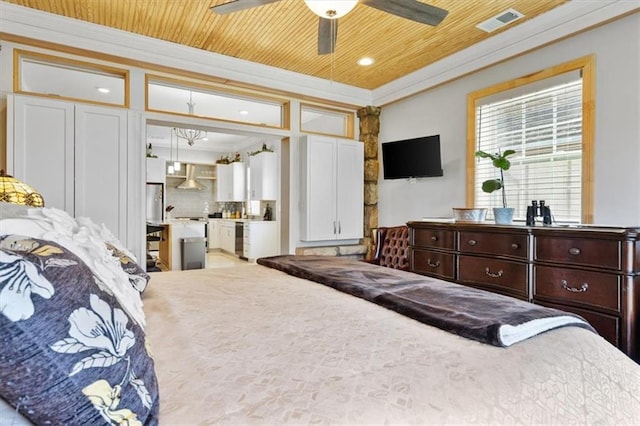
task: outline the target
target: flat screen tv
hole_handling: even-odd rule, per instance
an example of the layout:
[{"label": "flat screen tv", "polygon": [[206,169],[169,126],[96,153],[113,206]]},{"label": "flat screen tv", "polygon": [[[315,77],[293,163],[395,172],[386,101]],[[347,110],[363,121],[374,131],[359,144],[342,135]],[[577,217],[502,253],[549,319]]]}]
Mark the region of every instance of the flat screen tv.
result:
[{"label": "flat screen tv", "polygon": [[398,141],[382,143],[382,149],[383,169],[384,179],[395,179],[444,176],[441,163],[440,140],[440,135],[434,135]]}]

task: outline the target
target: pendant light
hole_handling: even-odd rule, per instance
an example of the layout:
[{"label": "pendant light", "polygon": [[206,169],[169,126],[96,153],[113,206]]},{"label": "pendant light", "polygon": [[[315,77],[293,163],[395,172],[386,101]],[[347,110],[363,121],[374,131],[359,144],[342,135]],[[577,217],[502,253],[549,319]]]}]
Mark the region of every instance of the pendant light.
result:
[{"label": "pendant light", "polygon": [[[180,172],[181,170],[181,164],[179,160],[179,139],[176,133],[176,161],[172,164],[174,164],[174,169],[176,172]],[[176,130],[175,127],[174,130]]]},{"label": "pendant light", "polygon": [[174,171],[173,154],[173,132],[170,132],[170,162],[168,168],[168,173],[170,174],[174,174],[175,170]]}]

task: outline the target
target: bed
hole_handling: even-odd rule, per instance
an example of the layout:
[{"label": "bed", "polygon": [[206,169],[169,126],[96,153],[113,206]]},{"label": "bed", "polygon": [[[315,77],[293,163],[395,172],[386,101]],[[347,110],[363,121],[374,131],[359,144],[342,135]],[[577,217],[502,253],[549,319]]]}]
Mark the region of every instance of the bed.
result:
[{"label": "bed", "polygon": [[[0,423],[27,421],[39,424],[46,418],[69,424],[85,415],[82,423],[187,425],[207,424],[635,424],[640,416],[640,366],[588,328],[564,326],[504,347],[486,344],[427,325],[360,297],[262,265],[250,264],[228,268],[152,273],[148,284],[125,251],[94,251],[110,237],[85,238],[89,224],[66,222],[72,230],[52,226],[56,219],[34,212],[31,219],[3,219],[0,223],[0,247],[6,256],[22,257],[24,264],[44,265],[43,255],[53,267],[40,270],[57,291],[46,298],[45,286],[32,295],[33,313],[24,320],[2,305],[0,390],[5,410],[0,410]],[[121,329],[119,342],[127,342],[125,353],[97,343],[89,343],[73,330],[69,316],[79,310],[111,313],[107,317]],[[23,344],[26,335],[51,370],[48,374],[31,377],[32,373],[13,359],[21,355],[12,345]],[[46,311],[49,316],[59,312],[60,320],[49,319],[45,329],[29,330],[28,323],[39,316],[59,295],[66,295],[69,304],[83,302],[87,306]],[[45,383],[39,391],[58,390],[54,406],[44,398],[37,405],[38,391],[16,399],[15,383],[31,387],[34,380]],[[112,365],[89,365],[97,347],[111,357]],[[46,232],[24,224],[33,222],[50,224]],[[9,228],[29,235],[18,238],[8,232]],[[80,394],[72,406],[71,391]],[[62,286],[69,286],[74,290],[64,294]],[[86,254],[91,250],[101,263]],[[63,393],[58,386],[67,386],[68,394]],[[66,274],[65,267],[77,268]]]},{"label": "bed", "polygon": [[640,369],[636,364],[593,332],[577,327],[560,328],[505,348],[487,345],[428,326],[359,298],[257,264],[240,267],[154,274],[144,300],[160,388],[161,422],[168,424],[382,424],[635,424],[640,416]]}]

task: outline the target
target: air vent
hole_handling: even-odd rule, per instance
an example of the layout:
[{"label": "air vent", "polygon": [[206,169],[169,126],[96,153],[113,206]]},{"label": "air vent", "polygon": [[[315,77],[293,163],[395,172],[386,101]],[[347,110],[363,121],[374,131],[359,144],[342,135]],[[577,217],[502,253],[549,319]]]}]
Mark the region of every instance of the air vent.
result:
[{"label": "air vent", "polygon": [[519,12],[514,9],[509,9],[475,26],[484,31],[489,33],[519,19],[525,15]]}]

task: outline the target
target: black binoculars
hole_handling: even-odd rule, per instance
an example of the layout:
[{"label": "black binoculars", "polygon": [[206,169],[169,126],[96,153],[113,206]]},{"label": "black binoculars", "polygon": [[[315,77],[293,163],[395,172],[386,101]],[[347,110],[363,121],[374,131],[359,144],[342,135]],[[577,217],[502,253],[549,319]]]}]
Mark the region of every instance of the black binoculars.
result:
[{"label": "black binoculars", "polygon": [[549,207],[545,205],[545,201],[543,200],[537,201],[532,199],[531,206],[527,206],[526,221],[526,226],[535,226],[535,217],[543,217],[543,225],[552,225],[552,219],[551,212]]}]

